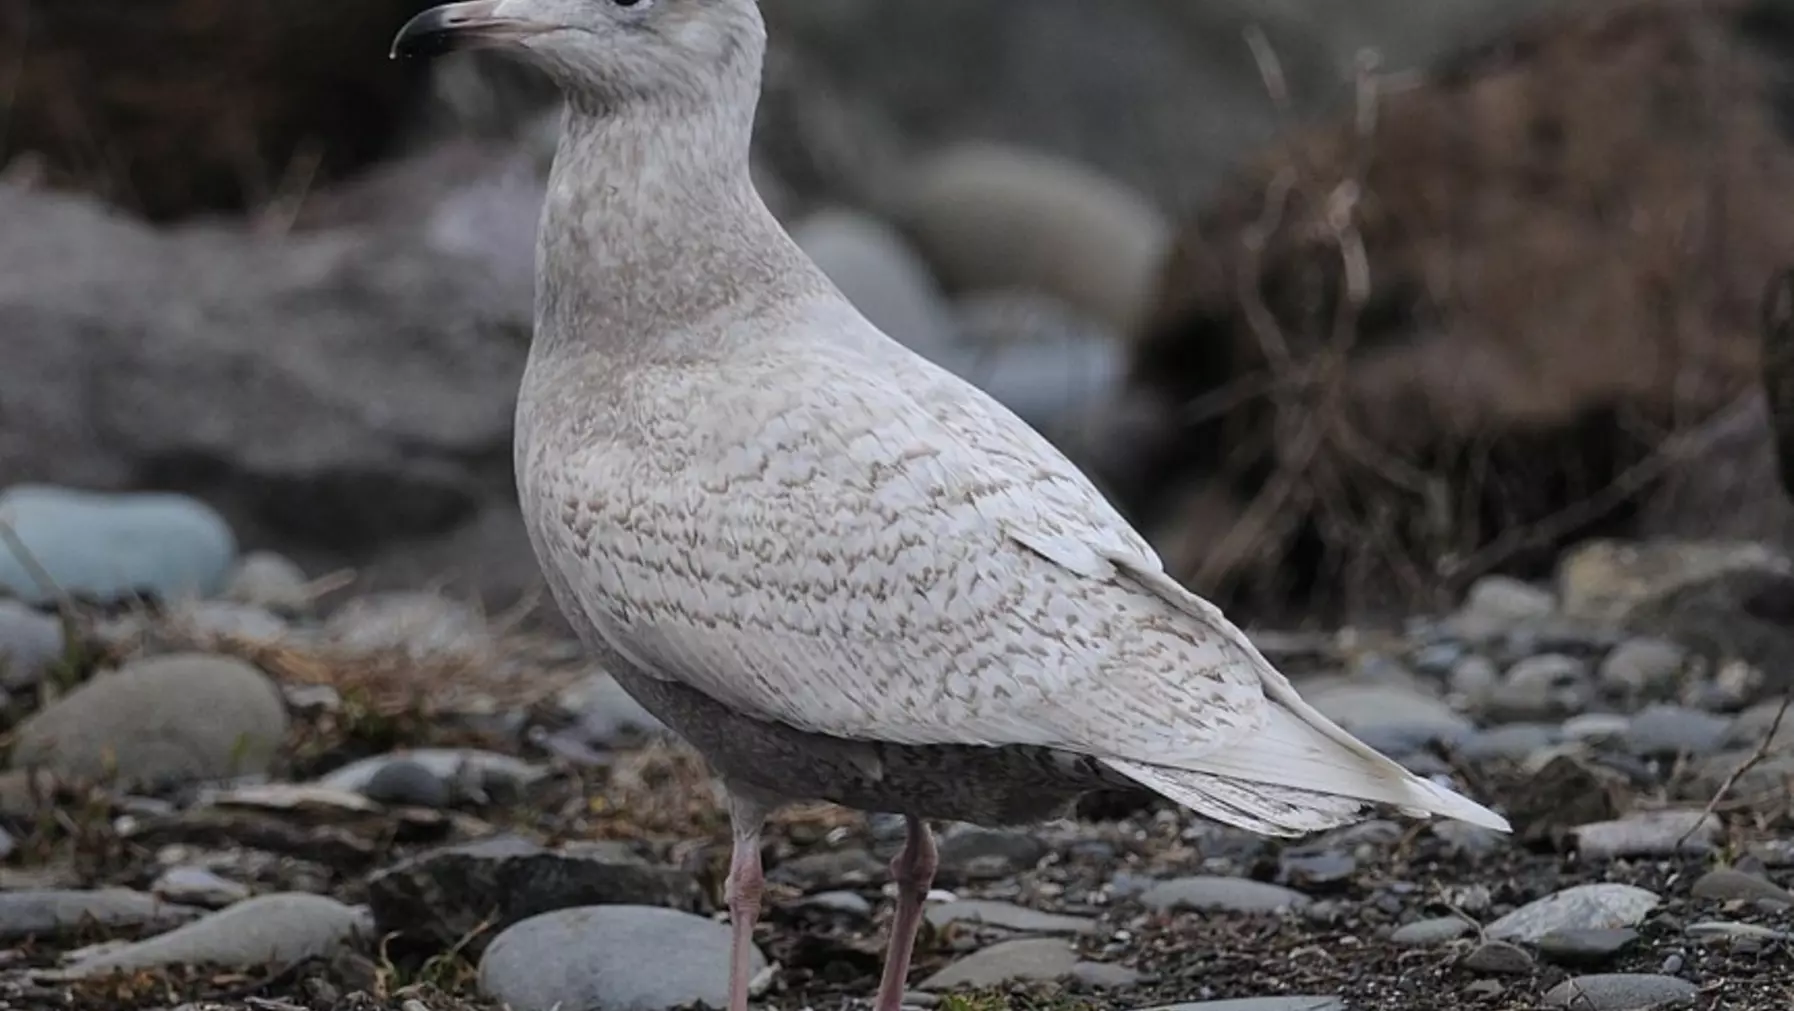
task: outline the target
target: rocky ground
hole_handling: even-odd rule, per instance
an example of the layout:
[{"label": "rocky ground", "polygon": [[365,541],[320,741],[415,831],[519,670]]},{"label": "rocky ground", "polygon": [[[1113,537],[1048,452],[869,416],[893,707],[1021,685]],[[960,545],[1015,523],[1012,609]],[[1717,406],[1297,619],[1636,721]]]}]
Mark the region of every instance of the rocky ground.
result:
[{"label": "rocky ground", "polygon": [[[488,616],[437,593],[355,596],[268,553],[239,557],[229,529],[207,508],[183,497],[80,499],[43,488],[10,496],[4,533],[26,572],[0,570],[0,642],[11,770],[0,776],[0,1003],[12,1008],[463,1011],[673,1007],[722,999],[727,931],[719,911],[727,824],[702,765],[573,648],[519,615]],[[916,1007],[1301,1009],[1787,1007],[1794,992],[1794,716],[1783,719],[1786,631],[1717,617],[1710,601],[1790,585],[1794,564],[1749,545],[1592,543],[1565,557],[1552,586],[1486,579],[1453,611],[1389,633],[1253,633],[1313,702],[1381,749],[1504,810],[1515,835],[1390,818],[1286,845],[1206,825],[1138,796],[1092,796],[1070,820],[1008,830],[943,825],[943,868],[912,982]],[[766,844],[773,899],[760,935],[760,1000],[784,1008],[850,1006],[871,996],[891,904],[884,865],[902,835],[898,822],[819,806],[784,812]],[[123,534],[156,549],[137,558],[88,553]]]}]

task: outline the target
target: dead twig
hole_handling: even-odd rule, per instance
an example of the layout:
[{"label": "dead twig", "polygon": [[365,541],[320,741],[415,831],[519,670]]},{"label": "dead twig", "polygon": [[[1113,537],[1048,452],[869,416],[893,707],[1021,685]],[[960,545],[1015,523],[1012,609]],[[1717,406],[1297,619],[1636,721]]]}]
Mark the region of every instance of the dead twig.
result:
[{"label": "dead twig", "polygon": [[1794,704],[1794,692],[1789,692],[1783,699],[1767,731],[1752,753],[1727,775],[1703,810],[1702,816],[1676,841],[1675,849],[1679,850],[1681,846],[1707,818],[1712,816],[1741,777],[1767,757],[1791,704]]}]

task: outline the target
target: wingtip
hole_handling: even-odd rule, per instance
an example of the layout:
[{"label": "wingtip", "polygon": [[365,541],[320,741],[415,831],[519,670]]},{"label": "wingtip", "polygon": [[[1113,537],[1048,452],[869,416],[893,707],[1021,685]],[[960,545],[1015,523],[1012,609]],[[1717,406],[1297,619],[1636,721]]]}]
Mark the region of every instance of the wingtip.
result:
[{"label": "wingtip", "polygon": [[1416,807],[1430,815],[1444,817],[1500,832],[1512,834],[1512,827],[1508,820],[1496,812],[1448,788],[1421,777],[1415,777],[1413,782],[1421,787],[1425,802]]}]

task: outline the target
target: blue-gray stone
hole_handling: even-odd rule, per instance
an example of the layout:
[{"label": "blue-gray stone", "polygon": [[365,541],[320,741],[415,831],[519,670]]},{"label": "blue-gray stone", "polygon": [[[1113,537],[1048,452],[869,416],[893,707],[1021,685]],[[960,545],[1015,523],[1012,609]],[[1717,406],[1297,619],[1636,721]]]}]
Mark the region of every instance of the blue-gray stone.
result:
[{"label": "blue-gray stone", "polygon": [[323,896],[303,893],[278,893],[250,899],[159,936],[111,950],[102,950],[75,962],[59,975],[72,978],[120,970],[179,964],[207,964],[234,967],[286,964],[302,959],[329,955],[341,946],[371,934],[371,925],[363,912]]},{"label": "blue-gray stone", "polygon": [[59,619],[12,601],[0,600],[0,685],[12,689],[24,688],[37,684],[48,670],[60,661],[65,649],[63,628]]},{"label": "blue-gray stone", "polygon": [[[0,538],[0,589],[32,604],[55,601],[57,592],[111,603],[142,593],[164,600],[217,594],[223,587],[236,557],[237,545],[230,527],[215,510],[187,496],[163,493],[102,494],[41,485],[19,485],[0,494],[0,519],[9,525],[12,536]],[[54,585],[46,586],[38,577],[39,568]],[[28,557],[18,557],[21,544]]]},{"label": "blue-gray stone", "polygon": [[1694,984],[1675,977],[1647,974],[1603,974],[1575,977],[1564,981],[1545,993],[1544,1002],[1547,1007],[1573,1008],[1579,1011],[1653,1011],[1694,1005],[1700,989]]}]

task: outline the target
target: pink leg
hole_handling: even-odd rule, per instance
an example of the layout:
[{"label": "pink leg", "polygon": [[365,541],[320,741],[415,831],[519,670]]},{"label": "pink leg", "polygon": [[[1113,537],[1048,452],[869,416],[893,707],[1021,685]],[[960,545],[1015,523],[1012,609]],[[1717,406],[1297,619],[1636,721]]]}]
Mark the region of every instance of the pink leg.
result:
[{"label": "pink leg", "polygon": [[932,885],[938,862],[936,848],[930,829],[922,819],[911,816],[906,818],[907,834],[905,845],[892,862],[891,871],[899,892],[880,989],[874,1011],[899,1011],[926,895]]},{"label": "pink leg", "polygon": [[766,810],[749,802],[737,801],[731,804],[733,839],[730,870],[725,887],[732,928],[732,944],[728,1011],[748,1011],[748,1002],[754,929],[760,911],[764,885],[760,848],[761,833]]}]

